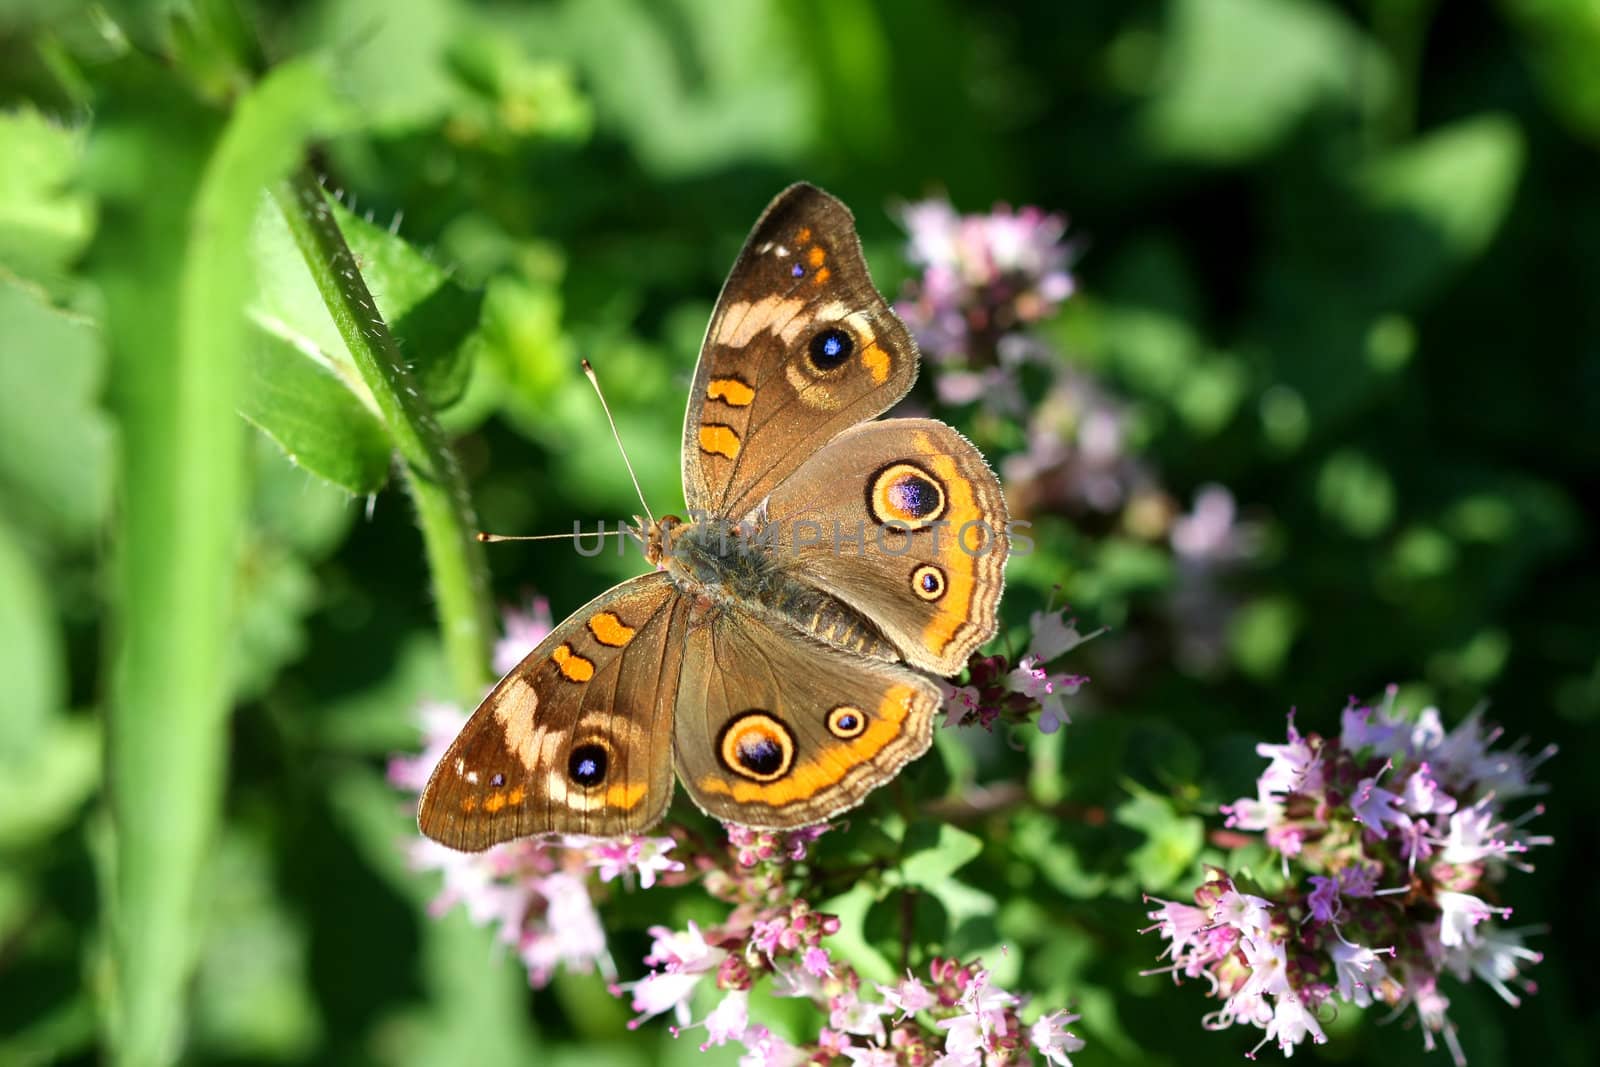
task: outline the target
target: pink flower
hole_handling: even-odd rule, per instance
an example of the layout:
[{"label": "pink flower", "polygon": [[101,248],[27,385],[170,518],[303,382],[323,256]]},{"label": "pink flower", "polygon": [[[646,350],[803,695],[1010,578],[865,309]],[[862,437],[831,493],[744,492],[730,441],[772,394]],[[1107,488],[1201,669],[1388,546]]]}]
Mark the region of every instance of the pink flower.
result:
[{"label": "pink flower", "polygon": [[[1435,709],[1425,709],[1411,723],[1395,708],[1392,688],[1381,708],[1348,705],[1336,742],[1298,733],[1291,720],[1288,744],[1257,746],[1269,764],[1257,782],[1260,798],[1224,806],[1231,828],[1262,831],[1267,846],[1279,852],[1285,886],[1266,898],[1242,894],[1224,872],[1214,871],[1194,895],[1201,917],[1171,905],[1151,913],[1174,961],[1157,973],[1206,977],[1224,1006],[1202,1020],[1212,1030],[1243,1023],[1259,1026],[1287,1053],[1308,1037],[1323,1041],[1317,1010],[1332,997],[1363,1008],[1380,1001],[1396,1011],[1415,1008],[1429,1049],[1441,1035],[1459,1064],[1462,1052],[1436,979],[1442,973],[1482,980],[1514,1006],[1520,1000],[1511,983],[1528,984],[1520,972],[1540,957],[1495,923],[1512,912],[1483,893],[1520,864],[1519,854],[1551,840],[1522,830],[1526,818],[1507,818],[1497,782],[1535,791],[1528,774],[1551,750],[1529,759],[1493,748],[1500,731],[1485,729],[1476,713],[1450,731]],[[1394,943],[1381,948],[1354,942],[1344,931],[1377,932]],[[1215,940],[1225,931],[1237,942]]]},{"label": "pink flower", "polygon": [[1401,803],[1411,815],[1448,814],[1456,809],[1457,802],[1446,793],[1434,777],[1427,762],[1423,761],[1406,781]]},{"label": "pink flower", "polygon": [[1077,631],[1076,619],[1065,617],[1066,608],[1053,611],[1033,612],[1030,616],[1029,656],[1039,663],[1049,663],[1089,639]]},{"label": "pink flower", "polygon": [[1358,705],[1353,699],[1343,711],[1340,744],[1346,751],[1354,753],[1366,748],[1372,748],[1388,753],[1391,740],[1399,730],[1385,717],[1374,717],[1374,708]]},{"label": "pink flower", "polygon": [[504,633],[494,646],[492,658],[494,671],[502,676],[508,673],[548,635],[553,626],[548,601],[543,597],[535,597],[530,602],[527,610],[508,609],[503,618]]},{"label": "pink flower", "polygon": [[1521,1000],[1508,984],[1517,981],[1529,993],[1534,989],[1532,982],[1520,977],[1524,965],[1542,962],[1543,955],[1524,946],[1521,935],[1515,932],[1490,928],[1480,932],[1477,938],[1465,951],[1452,954],[1446,962],[1453,973],[1463,981],[1474,975],[1489,985],[1512,1007],[1520,1006]]},{"label": "pink flower", "polygon": [[1500,823],[1493,808],[1487,804],[1481,803],[1463,811],[1457,811],[1449,817],[1449,828],[1439,855],[1443,862],[1457,865],[1476,863],[1492,857],[1503,858],[1511,852],[1523,850],[1519,844],[1500,837],[1500,831],[1510,829]]},{"label": "pink flower", "polygon": [[1259,793],[1263,797],[1286,793],[1303,792],[1319,788],[1321,784],[1318,751],[1296,731],[1292,713],[1289,719],[1287,743],[1280,745],[1261,743],[1256,746],[1257,753],[1270,760],[1269,766],[1259,778]]},{"label": "pink flower", "polygon": [[1213,920],[1231,926],[1247,937],[1265,937],[1270,923],[1271,903],[1263,898],[1239,892],[1230,885],[1217,901],[1213,914]]},{"label": "pink flower", "polygon": [[855,992],[847,990],[833,998],[830,1007],[829,1024],[833,1029],[849,1034],[869,1037],[881,1044],[885,1038],[884,1016],[891,1013],[891,1008],[881,1003],[860,999]]},{"label": "pink flower", "polygon": [[1066,220],[1031,207],[1015,212],[1000,204],[988,215],[958,215],[946,200],[930,200],[906,205],[900,214],[910,236],[909,260],[924,269],[921,277],[907,288],[907,298],[896,303],[896,309],[932,361],[962,360],[979,365],[992,361],[1000,340],[1011,332],[1049,316],[1074,290],[1068,266],[1072,251],[1062,243]]},{"label": "pink flower", "polygon": [[1308,879],[1314,887],[1312,893],[1306,898],[1312,917],[1321,922],[1330,922],[1337,918],[1340,908],[1340,896],[1339,881],[1338,877],[1312,876]]},{"label": "pink flower", "polygon": [[959,686],[943,681],[939,683],[945,698],[946,718],[944,726],[974,725],[991,730],[997,721],[1020,723],[1033,722],[1042,732],[1052,733],[1068,720],[1064,700],[1077,692],[1089,680],[1081,675],[1048,672],[1033,656],[1026,656],[1014,669],[1005,655],[975,655],[967,662],[968,685]]},{"label": "pink flower", "polygon": [[1226,825],[1230,828],[1252,831],[1262,831],[1277,826],[1284,817],[1285,807],[1282,801],[1269,795],[1258,799],[1242,798],[1231,804],[1222,805],[1220,809],[1226,817]]},{"label": "pink flower", "polygon": [[701,979],[701,974],[689,972],[663,972],[653,972],[634,982],[619,984],[618,989],[632,994],[630,1003],[633,1010],[641,1013],[629,1023],[630,1028],[635,1028],[648,1018],[673,1010],[679,1026],[688,1026],[691,1018],[689,1001]]},{"label": "pink flower", "polygon": [[1393,956],[1393,949],[1378,950],[1337,939],[1329,947],[1328,951],[1335,968],[1338,992],[1343,999],[1361,1007],[1368,1007],[1372,1002],[1372,990],[1386,977],[1387,971],[1379,955],[1384,951]]},{"label": "pink flower", "polygon": [[764,1027],[751,1027],[740,1041],[748,1050],[738,1061],[740,1067],[799,1067],[810,1059],[805,1051],[774,1035]]},{"label": "pink flower", "polygon": [[[1159,901],[1163,906],[1148,913],[1148,917],[1157,921],[1156,926],[1147,929],[1159,930],[1160,936],[1170,942],[1163,954],[1181,958],[1198,939],[1201,933],[1212,921],[1207,912],[1201,908],[1169,901]],[[1158,899],[1145,896],[1146,903]]]},{"label": "pink flower", "polygon": [[1400,800],[1399,796],[1377,785],[1378,777],[1367,777],[1358,783],[1350,803],[1355,819],[1380,836],[1387,834],[1387,825],[1400,823],[1406,816],[1395,808]]},{"label": "pink flower", "polygon": [[802,966],[808,973],[817,978],[831,977],[833,973],[832,964],[827,950],[820,947],[812,947],[805,950],[802,957]]},{"label": "pink flower", "polygon": [[1079,1016],[1059,1010],[1037,1020],[1029,1029],[1029,1041],[1033,1048],[1043,1055],[1047,1063],[1063,1067],[1071,1067],[1070,1053],[1079,1052],[1084,1046],[1083,1040],[1067,1030],[1066,1026],[1078,1020]]},{"label": "pink flower", "polygon": [[1292,994],[1285,994],[1276,999],[1272,1019],[1267,1025],[1263,1043],[1276,1039],[1281,1050],[1287,1055],[1292,1055],[1293,1049],[1309,1034],[1317,1045],[1326,1043],[1327,1039],[1315,1017],[1305,1006],[1300,997]]},{"label": "pink flower", "polygon": [[943,679],[937,679],[936,682],[944,696],[945,720],[943,725],[948,728],[958,726],[976,713],[981,701],[981,695],[974,686],[956,686]]},{"label": "pink flower", "polygon": [[685,865],[667,856],[676,843],[669,837],[627,837],[611,839],[569,835],[563,839],[568,846],[586,850],[590,865],[597,869],[602,883],[637,874],[641,888],[647,889],[653,886],[659,873],[682,872]]},{"label": "pink flower", "polygon": [[1202,486],[1196,494],[1194,510],[1174,520],[1168,536],[1175,554],[1188,563],[1210,566],[1230,564],[1254,555],[1259,548],[1260,530],[1237,522],[1237,507],[1232,493],[1225,487],[1214,483]]},{"label": "pink flower", "polygon": [[827,823],[791,831],[758,830],[731,825],[725,827],[730,845],[734,848],[740,867],[749,868],[764,862],[780,860],[799,862],[805,859],[812,844],[831,829],[831,825]]},{"label": "pink flower", "polygon": [[550,981],[559,966],[584,974],[597,964],[609,973],[611,969],[604,932],[585,884],[575,876],[559,872],[533,882],[533,888],[544,897],[545,911],[542,923],[534,924],[524,920],[520,927],[517,948],[533,986],[542,987]]},{"label": "pink flower", "polygon": [[454,705],[437,702],[424,702],[417,711],[423,737],[423,750],[417,755],[394,755],[389,759],[387,777],[392,786],[405,791],[420,794],[438,763],[467,720],[467,715]]},{"label": "pink flower", "polygon": [[896,1011],[908,1015],[933,1008],[938,1005],[938,998],[919,980],[908,974],[907,978],[895,986],[880,985],[876,987],[887,1005]]},{"label": "pink flower", "polygon": [[748,1015],[749,995],[748,990],[735,990],[729,992],[707,1018],[706,1023],[708,1034],[707,1040],[699,1047],[702,1052],[713,1046],[720,1046],[731,1040],[742,1042],[749,1027]]},{"label": "pink flower", "polygon": [[1055,732],[1063,722],[1069,721],[1062,698],[1076,693],[1081,686],[1083,680],[1078,676],[1066,673],[1050,674],[1038,665],[1039,661],[1031,656],[1023,658],[1018,667],[1010,672],[1007,683],[1012,692],[1018,693],[1039,704],[1041,709],[1038,724],[1040,731],[1047,734]]},{"label": "pink flower", "polygon": [[1440,891],[1435,894],[1435,900],[1441,911],[1439,941],[1446,949],[1467,945],[1476,940],[1473,931],[1476,926],[1493,916],[1509,917],[1513,909],[1502,907],[1493,907],[1477,897],[1466,893],[1446,891]]},{"label": "pink flower", "polygon": [[651,953],[644,959],[647,964],[677,973],[701,973],[715,969],[727,955],[726,951],[708,943],[697,924],[690,919],[686,931],[679,932],[663,926],[652,926],[649,931],[653,938]]}]

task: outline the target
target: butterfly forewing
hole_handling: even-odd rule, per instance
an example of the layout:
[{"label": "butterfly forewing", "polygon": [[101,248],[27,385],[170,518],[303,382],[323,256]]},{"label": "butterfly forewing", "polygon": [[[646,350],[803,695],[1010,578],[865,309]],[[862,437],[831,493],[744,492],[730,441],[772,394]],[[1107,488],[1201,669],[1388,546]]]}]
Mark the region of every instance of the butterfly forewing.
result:
[{"label": "butterfly forewing", "polygon": [[670,802],[673,786],[669,741],[673,702],[682,654],[686,603],[664,573],[637,576],[605,593],[565,620],[489,693],[436,767],[420,800],[419,825],[426,835],[452,848],[474,852],[511,838],[551,832],[611,835],[644,830],[659,820]]},{"label": "butterfly forewing", "polygon": [[804,183],[791,186],[772,202],[751,233],[723,289],[707,333],[688,402],[683,443],[684,491],[689,508],[739,519],[799,463],[841,430],[882,413],[907,393],[916,374],[916,348],[908,332],[873,286],[848,209],[829,194]]}]

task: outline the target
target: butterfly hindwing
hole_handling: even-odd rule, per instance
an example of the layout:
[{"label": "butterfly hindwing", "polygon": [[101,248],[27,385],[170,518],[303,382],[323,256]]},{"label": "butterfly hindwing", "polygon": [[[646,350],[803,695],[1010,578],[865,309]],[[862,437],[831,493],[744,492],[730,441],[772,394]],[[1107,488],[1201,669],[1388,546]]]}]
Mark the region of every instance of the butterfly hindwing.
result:
[{"label": "butterfly hindwing", "polygon": [[732,608],[688,632],[674,730],[677,769],[690,796],[701,809],[722,821],[759,828],[791,828],[819,823],[855,805],[929,747],[941,692],[929,679],[894,664],[870,660],[828,646],[782,623],[771,623],[744,609]]},{"label": "butterfly hindwing", "polygon": [[869,620],[911,665],[942,675],[954,674],[995,630],[1009,542],[1006,504],[998,481],[975,446],[953,428],[932,419],[888,419],[859,425],[839,434],[772,491],[765,510],[775,528],[774,557],[787,574],[822,590]]}]

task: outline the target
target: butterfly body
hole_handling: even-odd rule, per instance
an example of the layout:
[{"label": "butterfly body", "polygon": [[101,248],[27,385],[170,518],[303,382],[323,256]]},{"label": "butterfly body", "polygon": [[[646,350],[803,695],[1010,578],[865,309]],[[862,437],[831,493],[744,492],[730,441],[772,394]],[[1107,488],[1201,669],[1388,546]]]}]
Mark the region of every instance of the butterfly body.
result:
[{"label": "butterfly body", "polygon": [[888,660],[898,659],[896,651],[869,620],[839,600],[787,571],[776,551],[776,528],[710,517],[697,522],[674,525],[667,519],[670,541],[662,549],[662,566],[680,591],[702,603],[701,613],[718,610],[759,612],[774,622],[789,624],[837,648]]},{"label": "butterfly body", "polygon": [[666,813],[676,776],[699,808],[726,822],[769,829],[810,825],[855,805],[929,746],[941,691],[922,671],[952,675],[994,630],[1006,554],[1006,510],[998,483],[974,445],[934,419],[875,419],[907,392],[917,372],[915,343],[872,285],[847,208],[815,187],[799,184],[779,195],[757,222],[726,283],[703,344],[685,419],[683,465],[688,521],[669,516],[640,530],[653,571],[620,584],[571,615],[491,691],[438,765],[422,797],[418,819],[424,833],[452,847],[474,851],[513,837],[552,832],[610,835],[646,830]]}]

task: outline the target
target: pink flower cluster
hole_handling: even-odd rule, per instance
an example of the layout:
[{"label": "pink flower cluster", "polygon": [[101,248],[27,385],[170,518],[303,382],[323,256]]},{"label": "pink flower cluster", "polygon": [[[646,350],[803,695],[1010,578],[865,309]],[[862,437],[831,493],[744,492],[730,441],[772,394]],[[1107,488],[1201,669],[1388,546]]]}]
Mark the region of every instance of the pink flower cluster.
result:
[{"label": "pink flower cluster", "polygon": [[[866,983],[846,960],[832,954],[825,941],[840,930],[838,918],[818,912],[792,891],[786,863],[803,858],[817,831],[783,834],[730,828],[729,851],[737,863],[705,881],[711,893],[735,906],[726,921],[708,929],[691,922],[684,931],[652,927],[653,946],[645,962],[653,969],[641,979],[615,986],[639,1013],[632,1026],[669,1011],[675,1019],[674,1034],[705,1027],[704,1049],[731,1043],[743,1046],[742,1067],[793,1067],[844,1060],[875,1067],[968,1067],[1019,1062],[1030,1050],[1061,1067],[1070,1067],[1070,1054],[1082,1048],[1082,1041],[1066,1028],[1078,1017],[1061,1010],[1023,1024],[1024,999],[993,986],[988,970],[954,960],[933,959],[922,976],[910,974],[893,985]],[[750,1020],[751,997],[759,989],[772,997],[809,999],[823,1020],[814,1037],[796,1042]],[[692,1004],[700,990],[714,1005],[697,1021]]]},{"label": "pink flower cluster", "polygon": [[1486,728],[1478,712],[1448,731],[1433,707],[1410,720],[1395,709],[1393,689],[1380,707],[1347,706],[1337,739],[1298,732],[1291,714],[1287,743],[1258,745],[1269,765],[1259,778],[1257,795],[1223,807],[1230,829],[1258,833],[1280,859],[1282,885],[1241,887],[1239,880],[1216,868],[1195,892],[1195,905],[1166,901],[1149,913],[1172,961],[1156,973],[1205,979],[1222,1006],[1203,1020],[1213,1030],[1244,1022],[1258,1027],[1288,1055],[1303,1039],[1324,1042],[1323,1019],[1337,1001],[1363,1008],[1380,1002],[1398,1013],[1414,1011],[1429,1049],[1441,1035],[1458,1065],[1466,1062],[1439,980],[1447,973],[1464,982],[1477,976],[1514,1007],[1521,1001],[1513,985],[1532,991],[1521,971],[1542,957],[1525,946],[1521,933],[1498,925],[1512,910],[1499,902],[1498,884],[1510,870],[1527,870],[1524,853],[1551,840],[1522,828],[1542,807],[1514,819],[1505,814],[1507,803],[1540,791],[1531,774],[1555,749],[1528,755],[1519,746],[1496,748],[1502,731]]},{"label": "pink flower cluster", "polygon": [[1064,699],[1075,694],[1089,680],[1086,676],[1062,672],[1052,673],[1045,666],[1091,637],[1078,634],[1075,619],[1065,618],[1064,610],[1036,612],[1031,616],[1032,632],[1028,649],[1014,667],[1006,655],[975,655],[968,663],[966,682],[959,686],[940,679],[939,684],[945,695],[946,726],[977,725],[991,731],[997,721],[1020,723],[1036,722],[1041,732],[1052,733],[1069,720]]},{"label": "pink flower cluster", "polygon": [[1050,316],[1075,289],[1069,266],[1073,251],[1061,241],[1067,225],[1064,218],[1029,206],[1017,211],[1000,204],[988,215],[959,215],[947,200],[935,199],[906,205],[900,213],[911,240],[907,257],[924,272],[895,308],[914,333],[922,349],[935,361],[964,363],[975,368],[993,365],[1001,358],[1000,341],[1022,327]]}]

